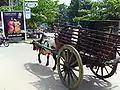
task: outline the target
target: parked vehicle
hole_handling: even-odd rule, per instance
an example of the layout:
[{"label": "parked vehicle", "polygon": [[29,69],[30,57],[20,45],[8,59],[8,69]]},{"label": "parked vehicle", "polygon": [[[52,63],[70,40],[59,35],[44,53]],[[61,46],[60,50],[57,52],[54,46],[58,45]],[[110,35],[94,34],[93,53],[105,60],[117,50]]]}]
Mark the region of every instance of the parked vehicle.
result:
[{"label": "parked vehicle", "polygon": [[27,38],[36,38],[36,35],[34,33],[34,29],[28,29],[27,32]]},{"label": "parked vehicle", "polygon": [[8,39],[6,37],[2,37],[1,39],[0,37],[0,45],[2,45],[2,44],[6,47],[10,46],[9,45]]}]

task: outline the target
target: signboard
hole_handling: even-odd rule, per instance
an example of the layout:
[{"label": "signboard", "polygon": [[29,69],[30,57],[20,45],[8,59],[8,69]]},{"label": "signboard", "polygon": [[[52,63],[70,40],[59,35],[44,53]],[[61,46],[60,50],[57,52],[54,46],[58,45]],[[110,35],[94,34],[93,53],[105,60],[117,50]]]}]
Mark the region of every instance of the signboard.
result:
[{"label": "signboard", "polygon": [[25,7],[33,8],[34,7],[38,6],[38,2],[25,2]]},{"label": "signboard", "polygon": [[25,7],[32,8],[38,6],[38,0],[25,0]]},{"label": "signboard", "polygon": [[30,19],[31,17],[31,9],[26,7],[25,9],[25,13],[26,19]]},{"label": "signboard", "polygon": [[9,41],[16,41],[25,40],[25,33],[10,33],[12,34],[8,34]]},{"label": "signboard", "polygon": [[9,38],[11,40],[16,40],[14,41],[19,40],[24,40],[25,38],[25,33],[22,33],[22,30],[23,32],[25,28],[24,27],[24,18],[22,10],[21,12],[3,12],[4,29],[5,35],[5,36]]}]

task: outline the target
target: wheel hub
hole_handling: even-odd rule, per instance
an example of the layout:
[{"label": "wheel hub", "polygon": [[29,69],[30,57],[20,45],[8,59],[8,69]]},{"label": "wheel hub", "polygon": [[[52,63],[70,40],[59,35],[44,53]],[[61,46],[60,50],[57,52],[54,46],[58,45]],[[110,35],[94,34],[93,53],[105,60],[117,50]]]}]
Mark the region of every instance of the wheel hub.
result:
[{"label": "wheel hub", "polygon": [[65,61],[63,68],[65,72],[66,72],[70,71],[70,67],[68,63],[66,62]]}]

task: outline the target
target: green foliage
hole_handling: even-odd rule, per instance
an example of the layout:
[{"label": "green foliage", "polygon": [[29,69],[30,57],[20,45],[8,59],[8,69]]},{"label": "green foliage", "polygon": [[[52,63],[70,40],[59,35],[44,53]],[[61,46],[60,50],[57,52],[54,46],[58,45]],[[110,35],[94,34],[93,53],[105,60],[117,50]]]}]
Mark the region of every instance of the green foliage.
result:
[{"label": "green foliage", "polygon": [[12,10],[13,11],[19,10],[23,10],[23,0],[13,0],[14,3],[12,8],[12,5],[8,6],[2,6],[0,7],[0,11],[8,11]]},{"label": "green foliage", "polygon": [[[75,17],[74,20],[76,21],[83,20],[87,20],[85,19],[90,20],[120,20],[120,0],[102,0],[98,2],[91,1],[93,2],[88,3],[91,5],[91,8],[89,9],[84,8],[83,10],[83,8],[78,11],[82,14],[78,17]],[[85,1],[87,0],[83,0]]]},{"label": "green foliage", "polygon": [[92,6],[91,1],[92,0],[72,0],[70,5],[69,8],[69,14],[70,22],[73,21],[71,22],[76,22],[82,19],[82,20],[85,19],[90,19],[86,16],[90,13],[89,9],[90,10]]},{"label": "green foliage", "polygon": [[[38,0],[38,6],[33,8],[31,8],[31,19],[27,20],[26,20],[28,24],[32,24],[37,25],[38,23],[42,23],[47,22],[45,23],[50,23],[54,21],[56,16],[58,13],[58,1],[48,0]],[[0,9],[0,11],[8,11],[10,7],[11,9],[12,7],[12,11],[23,10],[23,1],[25,0],[16,0],[19,1],[15,3],[14,6],[14,7],[5,6],[1,6]]]},{"label": "green foliage", "polygon": [[[71,0],[70,6],[67,7],[67,6],[63,4],[59,5],[58,4],[58,0],[38,0],[38,6],[31,9],[31,19],[28,19],[27,22],[28,24],[32,24],[36,25],[40,23],[51,23],[55,21],[58,22],[63,23],[67,21],[72,22],[78,22],[80,20],[120,20],[120,0],[101,0],[94,2],[96,1],[90,0]],[[23,10],[23,0],[17,0],[18,2],[14,4],[13,10]],[[10,10],[8,9],[13,7],[6,6],[1,6],[0,9],[0,11],[7,11]]]},{"label": "green foliage", "polygon": [[59,10],[58,8],[58,14],[56,18],[55,22],[59,23],[63,23],[62,24],[66,22],[68,22],[68,6],[64,4],[59,4],[61,5],[58,5]]},{"label": "green foliage", "polygon": [[[79,0],[79,1],[78,3],[78,0],[73,0],[72,0],[69,8],[69,16],[70,14],[69,18],[74,21],[77,22],[81,20],[120,20],[120,0],[101,0],[97,1],[87,0]],[[77,4],[77,8],[76,10],[75,8],[75,2],[76,1]],[[77,14],[74,13],[77,12]],[[78,4],[79,3],[79,5]]]},{"label": "green foliage", "polygon": [[120,0],[103,0],[104,5],[104,9],[102,15],[103,13],[103,18],[106,19],[116,20],[120,20]]},{"label": "green foliage", "polygon": [[79,15],[79,11],[78,13],[79,7],[79,0],[71,0],[70,6],[68,8],[69,12],[68,13],[69,17],[69,21],[72,22],[73,22],[73,18],[80,16]]},{"label": "green foliage", "polygon": [[0,9],[0,11],[8,11],[9,9],[9,7],[7,6],[1,6]]},{"label": "green foliage", "polygon": [[39,2],[38,1],[38,6],[34,8],[31,9],[32,14],[31,15],[31,19],[27,20],[27,21],[29,24],[32,23],[36,25],[40,23],[44,23],[44,22],[48,23],[52,23],[55,19],[56,16],[58,12],[57,13],[58,9],[58,1],[48,0],[38,0]]}]

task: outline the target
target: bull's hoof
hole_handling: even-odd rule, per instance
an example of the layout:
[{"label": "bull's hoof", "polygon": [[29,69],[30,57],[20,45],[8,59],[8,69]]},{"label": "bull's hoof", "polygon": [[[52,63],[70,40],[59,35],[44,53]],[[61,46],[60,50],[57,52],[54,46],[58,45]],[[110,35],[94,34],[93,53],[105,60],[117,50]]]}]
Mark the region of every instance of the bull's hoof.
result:
[{"label": "bull's hoof", "polygon": [[47,66],[50,64],[47,62],[46,65]]},{"label": "bull's hoof", "polygon": [[56,68],[57,67],[53,67],[52,70],[54,71]]},{"label": "bull's hoof", "polygon": [[41,63],[41,60],[38,60],[39,63]]}]

